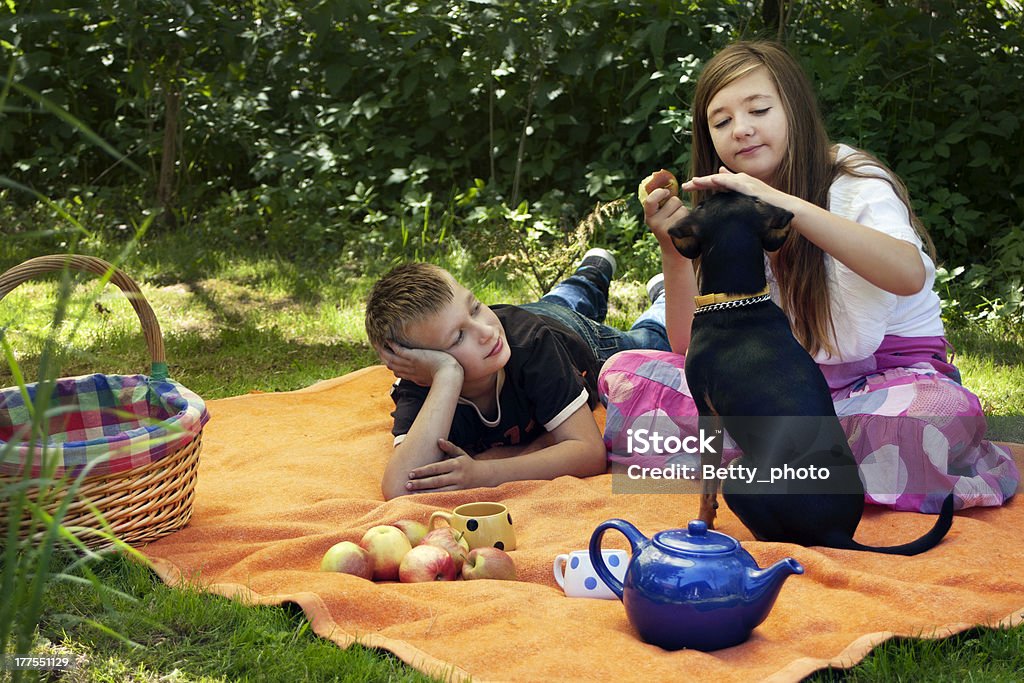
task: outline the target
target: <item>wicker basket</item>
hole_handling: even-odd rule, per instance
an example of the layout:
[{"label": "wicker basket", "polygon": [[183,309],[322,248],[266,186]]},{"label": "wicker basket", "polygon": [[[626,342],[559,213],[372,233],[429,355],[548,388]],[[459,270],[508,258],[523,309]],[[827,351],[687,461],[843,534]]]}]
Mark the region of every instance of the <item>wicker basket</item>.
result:
[{"label": "wicker basket", "polygon": [[[92,273],[109,278],[125,294],[140,319],[152,363],[151,376],[96,375],[58,380],[54,397],[62,393],[63,408],[50,421],[48,448],[61,448],[61,454],[88,447],[90,453],[109,451],[81,475],[86,463],[62,462],[56,468],[59,480],[41,497],[39,487],[29,488],[29,498],[42,501],[49,514],[56,511],[75,477],[79,478],[77,491],[62,520],[65,528],[106,529],[128,544],[144,544],[185,526],[191,517],[203,426],[209,417],[201,398],[168,378],[162,336],[152,309],[134,280],[101,259],[85,256],[56,255],[33,258],[0,275],[0,300],[20,284],[38,275],[68,269]],[[26,463],[28,459],[39,459],[40,447],[27,443],[24,427],[13,415],[25,415],[27,411],[6,408],[25,399],[18,387],[0,390],[4,432],[0,434],[0,453],[6,453],[6,460],[0,463],[0,490],[25,478],[24,470],[31,469],[31,476],[37,476],[41,469],[40,462]],[[74,420],[75,382],[91,382],[90,386],[102,385],[108,392],[100,410],[94,404],[77,422],[94,421],[99,413],[107,426],[90,428],[105,430],[99,438],[79,436],[88,432],[60,432],[59,424]],[[161,406],[164,412],[121,424],[128,412],[115,401],[133,394],[138,400],[131,408],[141,413],[149,406]],[[108,546],[109,539],[87,531],[75,533],[86,546],[93,548]],[[9,526],[7,496],[0,496],[0,534]],[[19,535],[23,539],[32,533],[33,521],[27,513],[20,522]],[[114,458],[125,452],[127,442],[133,444],[130,456]],[[153,433],[163,434],[162,438],[144,438]],[[33,397],[37,385],[29,385],[29,392]],[[176,414],[164,416],[174,410],[185,410]],[[103,516],[97,519],[93,507]],[[176,421],[189,427],[180,429]],[[20,456],[20,464],[12,464]]]}]

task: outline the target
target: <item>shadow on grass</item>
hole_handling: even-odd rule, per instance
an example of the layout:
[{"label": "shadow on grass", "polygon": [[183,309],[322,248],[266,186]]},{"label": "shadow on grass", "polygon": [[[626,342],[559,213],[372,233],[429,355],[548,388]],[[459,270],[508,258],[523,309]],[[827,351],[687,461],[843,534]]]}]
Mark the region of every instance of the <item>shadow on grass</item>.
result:
[{"label": "shadow on grass", "polygon": [[[161,321],[170,376],[207,399],[261,391],[285,391],[297,389],[380,362],[375,353],[360,337],[357,330],[332,330],[323,325],[313,333],[316,340],[305,340],[280,329],[290,327],[292,311],[315,311],[317,303],[339,291],[337,310],[361,309],[361,302],[355,301],[362,287],[363,278],[350,282],[267,255],[236,255],[225,252],[197,251],[195,244],[157,251],[156,255],[134,259],[120,267],[137,281],[150,286],[180,287],[197,307],[205,311],[200,326],[176,331],[168,320]],[[141,334],[133,326],[128,332],[100,321],[93,323],[104,331],[77,340],[62,356],[62,377],[94,373],[122,374],[149,373],[150,363]],[[23,349],[19,361],[29,381],[38,374],[38,353]],[[0,387],[15,384],[6,364],[0,364]],[[172,308],[187,305],[178,300],[171,300]]]},{"label": "shadow on grass", "polygon": [[[156,232],[145,237],[134,252],[118,265],[136,281],[158,287],[179,284],[190,286],[211,278],[222,278],[257,290],[270,281],[287,292],[288,297],[303,304],[314,304],[322,300],[324,283],[332,283],[345,288],[349,283],[375,279],[394,263],[390,260],[357,260],[341,251],[336,255],[296,247],[286,252],[240,237],[232,241],[197,227],[184,227],[172,233]],[[16,243],[0,243],[0,272],[36,256],[67,253],[69,247],[52,237],[35,238],[23,236]],[[76,252],[115,262],[123,252],[125,237],[97,234],[95,241],[78,245]]]},{"label": "shadow on grass", "polygon": [[[258,391],[287,391],[299,389],[379,362],[375,352],[364,343],[341,340],[329,343],[306,343],[287,337],[276,329],[259,329],[251,321],[242,321],[236,325],[219,327],[211,336],[200,332],[177,333],[164,338],[170,377],[208,400]],[[71,376],[94,373],[115,374],[148,374],[150,362],[140,333],[112,333],[75,349],[63,359],[62,376]],[[20,361],[27,379],[38,375],[38,356],[27,356]],[[0,387],[15,384],[8,368],[4,364],[0,369]]]}]

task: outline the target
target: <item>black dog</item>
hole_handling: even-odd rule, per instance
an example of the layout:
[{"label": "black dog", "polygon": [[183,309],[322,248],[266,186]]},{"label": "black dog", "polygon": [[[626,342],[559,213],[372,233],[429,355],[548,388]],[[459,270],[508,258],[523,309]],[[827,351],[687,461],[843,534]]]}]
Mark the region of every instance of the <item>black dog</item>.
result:
[{"label": "black dog", "polygon": [[[890,547],[869,547],[852,540],[864,509],[864,489],[844,432],[836,416],[829,389],[818,366],[793,335],[786,315],[768,298],[763,251],[776,251],[786,239],[793,214],[748,196],[731,192],[714,194],[668,230],[678,251],[688,258],[701,257],[701,290],[685,364],[685,374],[704,426],[711,420],[726,430],[745,454],[735,462],[756,473],[749,481],[739,475],[726,478],[723,491],[728,506],[759,540],[907,555],[918,554],[936,545],[952,526],[953,494],[946,497],[937,521],[929,532],[914,542]],[[705,481],[699,517],[712,526],[715,514],[718,478]],[[716,454],[705,455],[704,464],[721,465],[721,448]]]}]

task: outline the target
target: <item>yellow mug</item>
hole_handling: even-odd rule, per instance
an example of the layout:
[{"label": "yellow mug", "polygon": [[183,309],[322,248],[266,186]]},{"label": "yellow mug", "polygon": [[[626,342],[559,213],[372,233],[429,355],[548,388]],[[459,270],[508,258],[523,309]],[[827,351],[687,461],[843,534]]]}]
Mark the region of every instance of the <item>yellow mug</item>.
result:
[{"label": "yellow mug", "polygon": [[429,521],[430,529],[437,528],[436,521],[442,518],[454,529],[462,534],[471,549],[493,546],[506,551],[514,550],[516,546],[516,539],[510,514],[506,506],[499,503],[489,502],[474,502],[458,506],[451,513],[444,511],[437,511],[432,514]]}]

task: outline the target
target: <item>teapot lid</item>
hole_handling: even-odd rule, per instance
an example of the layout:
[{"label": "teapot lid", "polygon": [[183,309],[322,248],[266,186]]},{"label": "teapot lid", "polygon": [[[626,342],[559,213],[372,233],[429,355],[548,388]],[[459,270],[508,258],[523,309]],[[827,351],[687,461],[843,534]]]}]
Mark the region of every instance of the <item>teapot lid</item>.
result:
[{"label": "teapot lid", "polygon": [[671,529],[655,534],[653,542],[669,552],[706,555],[731,553],[737,549],[738,543],[731,537],[725,534],[708,530],[706,523],[700,520],[693,520],[688,523],[687,529]]}]

